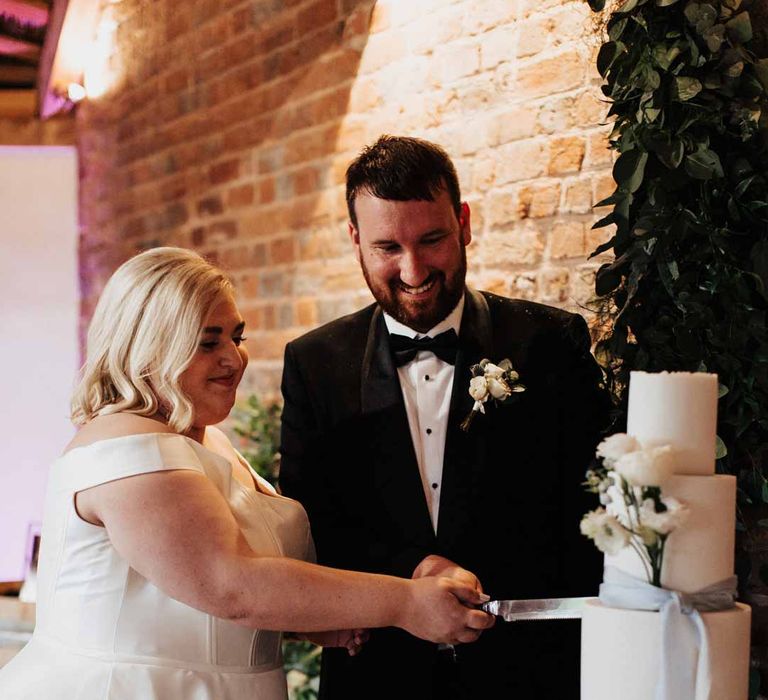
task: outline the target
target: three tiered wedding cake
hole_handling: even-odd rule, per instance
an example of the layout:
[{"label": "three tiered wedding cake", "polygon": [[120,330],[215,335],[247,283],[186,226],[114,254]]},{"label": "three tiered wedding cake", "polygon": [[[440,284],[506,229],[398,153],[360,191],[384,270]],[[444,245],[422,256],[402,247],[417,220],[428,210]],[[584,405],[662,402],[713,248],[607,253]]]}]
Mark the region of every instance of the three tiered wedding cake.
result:
[{"label": "three tiered wedding cake", "polygon": [[[644,528],[641,521],[627,514],[629,500],[616,491],[602,499],[606,505],[589,534],[594,537],[597,528],[605,527],[604,536],[615,537],[605,548],[605,577],[599,600],[588,602],[582,618],[582,700],[746,700],[748,692],[750,607],[733,602],[736,477],[714,474],[718,384],[716,375],[701,373],[657,373],[631,372],[627,436],[613,442],[614,453],[621,440],[629,440],[669,460],[669,472],[658,485],[661,496],[655,495],[656,503],[666,502],[670,506],[655,506],[650,499],[641,504],[654,526],[662,548],[660,586],[650,586],[650,568],[641,556]],[[654,461],[641,457],[626,461],[625,475],[635,483],[656,484],[638,474]],[[688,515],[669,526],[675,510]],[[610,530],[621,521],[626,525],[618,535]],[[635,531],[635,543],[626,534]]]}]

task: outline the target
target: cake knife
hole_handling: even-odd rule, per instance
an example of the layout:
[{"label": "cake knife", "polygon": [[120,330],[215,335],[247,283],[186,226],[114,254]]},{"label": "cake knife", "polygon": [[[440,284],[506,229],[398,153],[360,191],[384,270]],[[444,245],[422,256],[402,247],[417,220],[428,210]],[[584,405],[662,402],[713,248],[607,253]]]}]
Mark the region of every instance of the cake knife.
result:
[{"label": "cake knife", "polygon": [[562,619],[574,619],[581,618],[583,608],[588,600],[597,600],[593,597],[574,597],[568,598],[531,599],[523,600],[493,600],[482,604],[481,609],[491,614],[503,617],[505,621]]}]

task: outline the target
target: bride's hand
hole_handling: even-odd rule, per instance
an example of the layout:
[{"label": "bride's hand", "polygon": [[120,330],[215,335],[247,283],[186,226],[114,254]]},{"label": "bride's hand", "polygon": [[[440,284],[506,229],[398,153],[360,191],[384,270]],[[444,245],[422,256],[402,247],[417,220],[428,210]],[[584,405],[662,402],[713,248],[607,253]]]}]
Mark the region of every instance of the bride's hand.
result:
[{"label": "bride's hand", "polygon": [[306,640],[323,647],[345,647],[350,656],[354,656],[359,653],[363,644],[369,639],[369,632],[365,629],[348,629],[344,630],[336,630],[319,632],[303,633],[298,635],[300,639]]}]

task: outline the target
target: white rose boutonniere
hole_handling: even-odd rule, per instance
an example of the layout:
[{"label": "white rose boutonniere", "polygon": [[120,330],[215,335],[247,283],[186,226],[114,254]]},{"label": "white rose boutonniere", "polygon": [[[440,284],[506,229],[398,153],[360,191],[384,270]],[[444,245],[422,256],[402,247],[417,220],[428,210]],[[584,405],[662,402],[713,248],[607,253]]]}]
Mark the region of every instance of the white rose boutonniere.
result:
[{"label": "white rose boutonniere", "polygon": [[460,426],[462,430],[468,431],[474,417],[478,413],[485,413],[485,403],[491,398],[500,403],[505,401],[514,393],[525,391],[526,387],[520,382],[518,373],[513,370],[512,363],[507,359],[502,360],[498,365],[491,363],[488,359],[484,359],[470,368],[472,375],[469,387],[469,393],[475,402],[472,409],[467,417]]}]

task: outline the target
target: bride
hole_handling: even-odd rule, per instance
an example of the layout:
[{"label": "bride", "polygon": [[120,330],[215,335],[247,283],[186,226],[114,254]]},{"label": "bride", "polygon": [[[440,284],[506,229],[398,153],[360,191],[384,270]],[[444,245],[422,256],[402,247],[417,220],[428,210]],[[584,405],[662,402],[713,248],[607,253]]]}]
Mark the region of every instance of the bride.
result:
[{"label": "bride", "polygon": [[326,568],[313,564],[313,544],[305,512],[298,502],[282,497],[252,471],[221,431],[212,426],[228,416],[247,361],[243,320],[235,304],[231,284],[221,272],[192,251],[160,247],[135,256],[117,270],[104,289],[89,330],[86,362],[73,399],[73,419],[81,428],[51,469],[45,508],[39,571],[37,621],[32,641],[0,673],[0,696],[5,700],[60,697],[72,700],[179,698],[202,700],[276,700],[287,695],[281,656],[281,630],[299,631],[317,643],[346,646],[350,654],[359,652],[364,628],[397,626],[429,641],[447,643],[472,642],[494,619],[473,607],[485,598],[471,587],[447,578],[406,579]]}]

